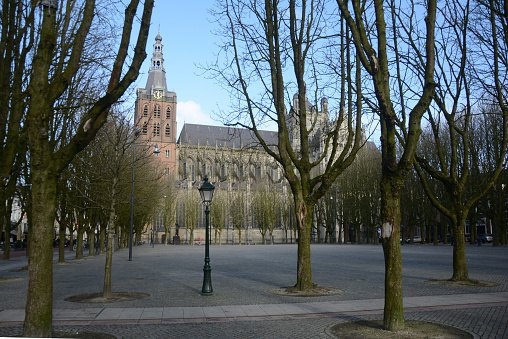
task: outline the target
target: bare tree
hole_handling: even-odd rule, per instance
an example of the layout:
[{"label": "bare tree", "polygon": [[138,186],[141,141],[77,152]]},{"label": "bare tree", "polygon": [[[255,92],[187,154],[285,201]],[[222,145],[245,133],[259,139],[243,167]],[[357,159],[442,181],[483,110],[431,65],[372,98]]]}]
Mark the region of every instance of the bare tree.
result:
[{"label": "bare tree", "polygon": [[230,193],[229,209],[228,213],[232,223],[234,229],[235,227],[238,231],[238,240],[240,246],[242,242],[242,229],[244,225],[245,217],[246,213],[245,208],[245,192],[239,188],[239,189],[234,191]]},{"label": "bare tree", "polygon": [[[436,105],[435,109],[429,110],[428,117],[432,132],[434,148],[439,160],[433,164],[417,154],[415,164],[428,196],[435,207],[450,220],[454,239],[453,262],[453,281],[470,281],[469,277],[465,251],[465,223],[470,209],[494,184],[501,172],[508,142],[508,114],[500,115],[498,121],[502,127],[496,147],[498,147],[490,173],[486,173],[482,180],[470,180],[470,131],[475,108],[471,91],[473,72],[469,72],[468,68],[482,67],[478,60],[471,60],[468,49],[471,37],[468,33],[470,16],[469,2],[463,3],[450,1],[440,8],[444,22],[437,29],[441,46],[438,50],[437,66],[440,85],[434,97]],[[421,170],[426,172],[443,186],[446,196],[442,201],[432,190]],[[473,186],[468,190],[469,185]]]},{"label": "bare tree", "polygon": [[170,240],[169,239],[169,232],[171,228],[176,222],[177,195],[177,193],[175,185],[175,181],[173,176],[168,176],[167,181],[167,187],[164,192],[164,216],[165,238],[164,245],[166,246]]},{"label": "bare tree", "polygon": [[262,237],[262,243],[264,244],[266,240],[266,235],[269,229],[269,218],[268,216],[270,207],[268,203],[269,196],[268,198],[269,193],[265,185],[257,185],[254,194],[252,201],[252,211],[254,218],[256,224]]},{"label": "bare tree", "polygon": [[[28,74],[25,70],[28,54],[34,41],[34,32],[32,23],[34,19],[34,10],[29,6],[30,1],[9,0],[1,2],[0,17],[0,72],[1,76],[0,83],[0,138],[1,142],[0,147],[0,193],[0,201],[8,201],[14,197],[21,173],[21,165],[26,158],[25,156],[27,147],[26,125],[24,123],[27,102],[26,89],[26,83]],[[10,218],[11,212],[3,202],[0,206],[0,213],[1,231],[5,231],[4,260],[9,260],[10,232]]]},{"label": "bare tree", "polygon": [[[141,16],[139,33],[132,59],[127,63],[132,27],[138,8],[138,0],[132,0],[125,8],[122,35],[110,70],[105,69],[100,75],[109,78],[109,84],[98,94],[99,98],[91,101],[89,106],[80,110],[82,114],[72,136],[61,138],[57,134],[68,129],[60,127],[66,122],[62,118],[69,117],[69,110],[58,112],[58,102],[76,76],[86,71],[89,48],[94,43],[100,43],[100,33],[97,37],[90,33],[93,26],[94,18],[101,14],[94,0],[83,2],[64,1],[61,9],[56,8],[57,2],[42,2],[38,10],[42,13],[40,20],[33,22],[32,28],[40,33],[34,50],[28,87],[30,102],[26,115],[31,162],[33,213],[34,217],[29,237],[29,266],[30,279],[28,290],[23,335],[30,337],[51,337],[53,288],[52,275],[52,253],[50,249],[56,205],[56,183],[59,176],[76,155],[88,145],[105,122],[110,108],[124,93],[138,75],[140,66],[146,55],[146,43],[153,4],[152,0],[145,1]],[[34,11],[38,2],[32,0],[30,8]],[[121,71],[127,64],[128,69],[125,73]],[[116,8],[110,7],[110,11]]]},{"label": "bare tree", "polygon": [[211,220],[211,224],[214,228],[214,243],[217,244],[217,240],[219,245],[221,244],[221,236],[226,222],[227,214],[227,208],[226,193],[222,190],[216,188],[214,195],[214,207],[210,211]]},{"label": "bare tree", "polygon": [[201,207],[201,199],[198,193],[198,190],[194,189],[191,189],[186,192],[185,199],[185,226],[189,234],[190,238],[189,240],[191,245],[194,245],[194,229],[196,228],[199,218],[199,214],[201,210],[200,205]]},{"label": "bare tree", "polygon": [[[345,55],[346,47],[345,41],[332,32],[327,24],[337,20],[326,12],[325,1],[293,1],[283,2],[268,0],[261,2],[234,0],[217,2],[217,22],[221,25],[219,33],[225,37],[226,41],[219,55],[218,62],[209,69],[214,77],[219,77],[240,105],[234,111],[240,114],[225,117],[226,122],[240,125],[252,131],[263,149],[280,164],[293,194],[298,237],[297,281],[294,288],[301,291],[313,289],[310,249],[313,210],[316,203],[327,191],[339,175],[353,160],[362,143],[361,132],[360,109],[346,109],[346,91],[351,91],[350,83],[346,86],[347,71]],[[320,151],[316,153],[312,140],[318,130],[317,122],[308,111],[307,93],[312,93],[317,104],[317,96],[328,93],[330,97],[336,95],[340,98],[330,104],[338,106],[339,113],[334,121],[327,121],[331,128],[319,136]],[[258,130],[267,122],[278,124],[276,145],[267,144]],[[291,90],[296,92],[297,105],[288,113],[285,106],[292,96]],[[295,123],[294,135],[290,129],[290,120]],[[327,106],[329,102],[323,102],[322,111]],[[330,84],[340,84],[340,88]]]},{"label": "bare tree", "polygon": [[[400,248],[400,193],[405,177],[412,166],[414,154],[421,131],[421,119],[431,102],[435,87],[434,76],[434,28],[436,20],[436,1],[429,0],[419,10],[414,2],[405,3],[404,9],[401,2],[391,1],[387,7],[383,0],[376,0],[368,6],[358,0],[348,2],[336,0],[341,13],[344,17],[351,32],[359,60],[371,79],[377,105],[375,107],[380,119],[381,133],[382,166],[381,191],[381,213],[383,249],[385,258],[385,289],[384,330],[396,330],[404,328],[402,297],[402,266]],[[397,157],[397,128],[401,128],[406,138],[401,156]],[[418,13],[425,13],[426,34],[419,35],[422,24],[418,20]],[[401,50],[410,50],[413,55],[402,55]],[[411,62],[405,63],[401,59],[417,61],[417,65]],[[413,97],[405,98],[404,93],[411,93]],[[404,47],[398,47],[401,42],[408,42]],[[410,73],[414,79],[406,78]],[[395,89],[390,86],[396,84]]]}]

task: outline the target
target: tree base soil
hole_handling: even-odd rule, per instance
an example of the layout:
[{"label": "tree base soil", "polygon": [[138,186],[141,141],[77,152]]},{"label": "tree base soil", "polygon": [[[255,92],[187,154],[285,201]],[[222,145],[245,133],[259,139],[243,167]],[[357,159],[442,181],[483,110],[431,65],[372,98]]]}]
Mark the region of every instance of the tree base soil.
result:
[{"label": "tree base soil", "polygon": [[447,339],[470,338],[474,338],[471,334],[465,331],[450,326],[420,321],[405,321],[405,329],[398,331],[387,331],[383,329],[383,321],[377,321],[363,321],[343,323],[332,326],[328,332],[337,338],[344,339],[374,338],[387,339],[411,339],[416,338],[420,339],[431,338]]},{"label": "tree base soil", "polygon": [[151,296],[147,293],[135,292],[112,292],[112,296],[109,298],[104,298],[102,292],[98,292],[96,293],[87,293],[69,297],[64,299],[65,301],[81,303],[107,303],[122,302],[136,300],[145,298]]},{"label": "tree base soil", "polygon": [[70,338],[91,339],[116,339],[116,337],[112,335],[107,334],[98,332],[84,331],[73,332],[67,331],[53,331],[52,334],[52,338]]},{"label": "tree base soil", "polygon": [[431,280],[425,281],[425,283],[452,287],[493,287],[498,286],[498,284],[486,281],[472,280],[472,279],[465,281],[455,281],[450,279],[447,279],[443,280]]},{"label": "tree base soil", "polygon": [[301,291],[293,287],[288,287],[273,289],[269,291],[274,294],[287,296],[304,297],[309,297],[328,296],[335,295],[343,293],[343,291],[339,289],[327,287],[319,286],[315,285],[315,287],[311,289]]}]

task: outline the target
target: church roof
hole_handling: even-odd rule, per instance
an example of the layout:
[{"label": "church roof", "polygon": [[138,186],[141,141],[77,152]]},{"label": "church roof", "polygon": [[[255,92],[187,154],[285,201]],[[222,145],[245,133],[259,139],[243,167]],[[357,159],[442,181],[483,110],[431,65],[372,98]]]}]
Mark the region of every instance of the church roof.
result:
[{"label": "church roof", "polygon": [[149,73],[145,89],[146,93],[144,94],[150,94],[150,90],[152,87],[156,90],[162,90],[167,91],[166,84],[165,70],[154,70],[156,71],[151,70]]},{"label": "church roof", "polygon": [[155,38],[155,42],[153,46],[153,54],[150,62],[150,66],[147,80],[145,88],[139,88],[138,92],[145,95],[152,95],[154,90],[162,90],[165,97],[175,97],[176,101],[176,92],[168,91],[166,81],[166,72],[164,67],[163,46],[161,42],[162,38],[159,32]]},{"label": "church roof", "polygon": [[[186,123],[183,127],[178,140],[178,144],[186,145],[203,146],[207,145],[212,146],[227,147],[234,148],[261,147],[254,133],[247,129],[233,127],[190,124]],[[271,131],[259,131],[262,137],[268,145],[272,146],[277,145],[277,132]]]}]

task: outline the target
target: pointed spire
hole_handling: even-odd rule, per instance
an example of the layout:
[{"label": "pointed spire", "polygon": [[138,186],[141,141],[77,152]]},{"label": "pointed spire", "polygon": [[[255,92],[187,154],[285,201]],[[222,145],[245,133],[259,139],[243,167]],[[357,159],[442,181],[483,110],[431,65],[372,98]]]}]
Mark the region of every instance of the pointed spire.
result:
[{"label": "pointed spire", "polygon": [[163,49],[162,38],[159,31],[155,38],[155,42],[153,45],[153,53],[151,58],[148,76],[147,81],[144,92],[145,95],[154,96],[158,99],[168,96],[165,71],[164,64]]}]

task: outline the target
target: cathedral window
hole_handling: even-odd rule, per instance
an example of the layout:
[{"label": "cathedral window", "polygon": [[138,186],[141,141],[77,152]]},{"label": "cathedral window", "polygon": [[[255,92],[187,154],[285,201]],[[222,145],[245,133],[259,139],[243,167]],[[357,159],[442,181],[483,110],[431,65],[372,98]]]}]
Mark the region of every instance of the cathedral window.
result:
[{"label": "cathedral window", "polygon": [[158,123],[154,123],[153,131],[153,135],[155,136],[159,136],[160,134],[160,124]]},{"label": "cathedral window", "polygon": [[143,110],[143,116],[146,116],[144,117],[148,116],[148,106],[149,105],[145,104]]},{"label": "cathedral window", "polygon": [[166,119],[170,119],[171,117],[171,108],[169,107],[167,107],[166,112]]},{"label": "cathedral window", "polygon": [[142,129],[142,133],[146,135],[147,133],[147,122],[144,122],[143,125]]},{"label": "cathedral window", "polygon": [[165,135],[166,137],[170,137],[170,133],[171,131],[170,126],[168,123],[165,128]]},{"label": "cathedral window", "polygon": [[274,181],[278,181],[279,179],[279,173],[277,168],[273,168],[272,171],[272,178]]},{"label": "cathedral window", "polygon": [[154,110],[154,118],[160,118],[160,107],[159,105],[155,105]]}]

